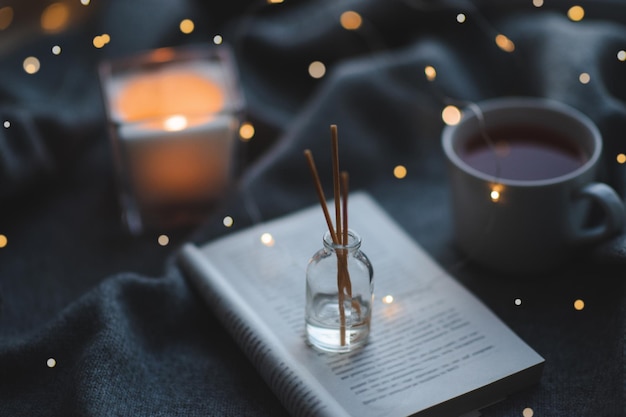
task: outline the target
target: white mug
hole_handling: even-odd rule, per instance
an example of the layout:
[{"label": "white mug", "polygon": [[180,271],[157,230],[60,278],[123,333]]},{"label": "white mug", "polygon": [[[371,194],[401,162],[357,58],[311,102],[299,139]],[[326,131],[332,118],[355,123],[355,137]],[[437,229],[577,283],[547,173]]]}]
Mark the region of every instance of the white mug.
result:
[{"label": "white mug", "polygon": [[[582,113],[560,102],[538,98],[510,97],[489,100],[466,108],[459,124],[444,127],[442,134],[442,144],[448,163],[456,244],[470,259],[495,270],[517,275],[549,271],[564,263],[579,250],[619,233],[625,226],[625,207],[615,191],[609,185],[595,181],[602,148],[602,139],[599,131],[592,121]],[[570,167],[551,162],[541,164],[534,158],[520,164],[520,173],[506,171],[515,164],[505,156],[511,149],[506,139],[501,140],[498,136],[527,129],[531,132],[549,131],[546,143],[561,136],[565,144],[581,151],[583,155],[578,165]],[[586,225],[593,204],[602,209],[604,215],[600,224]],[[480,150],[488,158],[481,163],[473,160]],[[540,168],[565,170],[561,172],[539,174]]]}]

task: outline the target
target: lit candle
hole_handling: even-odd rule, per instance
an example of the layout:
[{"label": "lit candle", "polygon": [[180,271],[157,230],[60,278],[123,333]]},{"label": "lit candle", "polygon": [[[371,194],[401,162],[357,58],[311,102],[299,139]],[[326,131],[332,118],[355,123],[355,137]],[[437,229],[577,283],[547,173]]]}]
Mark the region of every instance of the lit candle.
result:
[{"label": "lit candle", "polygon": [[180,217],[182,211],[194,211],[215,201],[229,184],[232,175],[234,139],[238,130],[241,101],[236,89],[234,69],[221,60],[200,57],[196,59],[178,57],[173,49],[162,49],[153,52],[147,59],[148,65],[143,61],[128,64],[121,70],[105,73],[103,84],[107,109],[113,131],[114,149],[123,191],[122,200],[131,230],[144,228],[147,223],[172,223],[175,218],[162,218],[166,216]]}]

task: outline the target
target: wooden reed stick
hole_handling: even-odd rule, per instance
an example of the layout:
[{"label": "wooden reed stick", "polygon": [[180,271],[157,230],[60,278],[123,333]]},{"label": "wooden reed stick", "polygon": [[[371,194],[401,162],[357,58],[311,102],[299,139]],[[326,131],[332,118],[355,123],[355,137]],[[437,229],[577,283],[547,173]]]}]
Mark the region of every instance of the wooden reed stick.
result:
[{"label": "wooden reed stick", "polygon": [[[347,249],[342,249],[337,252],[338,268],[338,284],[339,294],[341,327],[340,332],[340,341],[342,346],[346,344],[345,301],[345,297],[348,297],[351,305],[353,305],[351,285],[350,277],[348,267],[348,253]],[[337,223],[343,223],[337,234],[342,233],[341,241],[344,246],[348,245],[347,203],[348,201],[348,173],[342,172],[340,177],[342,213],[343,217],[338,217]]]},{"label": "wooden reed stick", "polygon": [[343,266],[348,264],[345,261],[346,257],[337,253],[337,264],[338,268],[337,273],[338,300],[338,304],[340,316],[340,345],[345,347],[346,341],[346,327],[345,304],[345,295],[346,295],[344,290],[345,286],[345,272],[347,268]]},{"label": "wooden reed stick", "polygon": [[319,201],[323,211],[326,222],[330,232],[333,243],[338,244],[338,238],[333,227],[332,222],[328,210],[326,201],[317,170],[313,157],[312,153],[309,149],[305,149],[304,153],[308,163],[317,193]]},{"label": "wooden reed stick", "polygon": [[342,200],[343,208],[343,223],[342,228],[343,234],[342,243],[347,246],[348,242],[348,195],[349,175],[345,171],[341,173],[341,181],[342,191],[343,202]]},{"label": "wooden reed stick", "polygon": [[340,244],[346,244],[343,240],[341,216],[341,201],[340,178],[338,144],[338,134],[336,125],[330,125],[331,135],[332,168],[333,176],[334,201],[335,205],[335,220],[336,232]]}]

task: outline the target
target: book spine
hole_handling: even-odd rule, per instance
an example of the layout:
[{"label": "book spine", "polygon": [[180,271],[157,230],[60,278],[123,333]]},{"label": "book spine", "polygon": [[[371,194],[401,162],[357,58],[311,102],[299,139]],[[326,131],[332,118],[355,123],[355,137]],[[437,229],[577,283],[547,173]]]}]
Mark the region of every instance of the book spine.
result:
[{"label": "book spine", "polygon": [[280,343],[266,323],[262,322],[222,275],[196,246],[188,244],[182,247],[178,260],[189,280],[266,382],[288,411],[295,417],[348,417],[349,415],[309,372],[292,359]]}]

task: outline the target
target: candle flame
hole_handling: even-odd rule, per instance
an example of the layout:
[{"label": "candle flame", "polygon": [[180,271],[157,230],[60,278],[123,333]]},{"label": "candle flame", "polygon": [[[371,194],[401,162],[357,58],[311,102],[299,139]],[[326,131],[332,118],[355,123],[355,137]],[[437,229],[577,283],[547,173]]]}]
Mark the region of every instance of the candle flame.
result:
[{"label": "candle flame", "polygon": [[165,119],[164,124],[164,129],[168,131],[180,131],[184,129],[188,126],[188,120],[185,116],[181,115],[174,115]]}]

